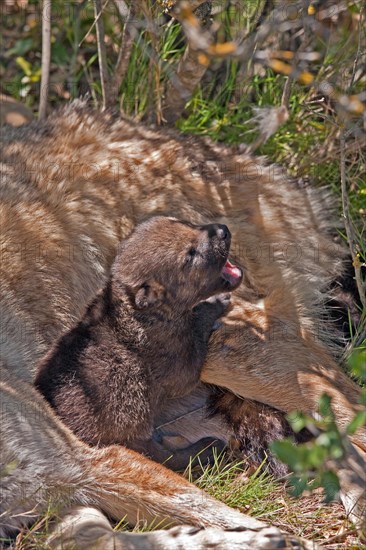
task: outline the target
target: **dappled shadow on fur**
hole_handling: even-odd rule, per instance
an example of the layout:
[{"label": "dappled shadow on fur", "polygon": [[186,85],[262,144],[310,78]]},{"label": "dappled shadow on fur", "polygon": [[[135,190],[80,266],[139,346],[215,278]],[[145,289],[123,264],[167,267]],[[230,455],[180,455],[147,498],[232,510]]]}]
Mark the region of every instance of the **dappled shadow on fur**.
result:
[{"label": "dappled shadow on fur", "polygon": [[[338,423],[342,427],[347,425],[357,409],[358,389],[335,361],[333,351],[334,329],[323,325],[322,313],[329,298],[329,287],[342,271],[345,251],[332,236],[330,218],[331,202],[325,191],[300,190],[278,169],[237,150],[194,137],[144,127],[130,120],[92,111],[82,102],[76,102],[44,121],[3,134],[1,206],[3,239],[1,264],[2,304],[5,314],[1,352],[8,369],[19,379],[33,380],[35,364],[53,342],[81,316],[86,305],[105,282],[119,241],[131,233],[136,224],[152,215],[161,214],[200,224],[212,222],[227,223],[232,233],[232,251],[230,259],[245,270],[243,283],[234,294],[231,308],[212,337],[202,379],[206,382],[224,387],[234,395],[260,402],[283,412],[299,409],[310,414],[316,413],[320,395],[325,391],[331,395]],[[122,469],[118,451],[113,448],[114,462],[100,452],[96,463],[85,462],[104,488],[103,475],[112,483],[114,470],[116,480],[131,475],[124,461]],[[164,498],[163,487],[153,496],[154,468],[139,454],[133,459],[141,471],[146,468],[141,496]],[[54,468],[47,448],[55,444],[49,439],[38,456],[52,480]],[[201,509],[189,510],[187,502],[184,511],[186,521],[213,521],[214,513],[203,518]],[[366,432],[361,428],[353,438],[355,444],[366,448]],[[131,518],[136,517],[137,507],[131,491],[127,497]],[[65,449],[65,436],[61,429],[54,434],[61,448]],[[105,500],[96,502],[104,509],[114,504],[107,491]],[[174,479],[173,486],[183,493],[192,489]],[[3,506],[8,506],[21,487],[16,487]],[[162,500],[164,514],[169,512],[169,496]],[[171,516],[181,519],[176,505]],[[129,488],[136,489],[138,474]],[[40,435],[48,435],[46,422]],[[255,425],[261,428],[257,410]],[[72,471],[73,457],[68,464]]]}]

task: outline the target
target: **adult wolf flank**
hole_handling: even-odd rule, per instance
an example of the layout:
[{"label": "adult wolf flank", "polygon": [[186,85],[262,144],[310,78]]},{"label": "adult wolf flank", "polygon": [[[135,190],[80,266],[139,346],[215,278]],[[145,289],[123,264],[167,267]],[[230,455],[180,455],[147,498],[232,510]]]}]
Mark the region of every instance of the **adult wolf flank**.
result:
[{"label": "adult wolf flank", "polygon": [[[1,234],[1,389],[1,484],[0,535],[7,536],[30,524],[51,506],[63,520],[64,536],[79,548],[89,548],[100,537],[102,549],[107,543],[134,544],[134,535],[113,534],[101,511],[117,521],[124,517],[132,524],[150,521],[208,527],[246,529],[233,532],[180,530],[146,534],[145,546],[171,549],[180,543],[203,549],[213,540],[230,548],[261,547],[255,537],[262,536],[267,548],[278,546],[283,536],[275,529],[266,530],[262,523],[231,509],[207,495],[178,475],[123,446],[89,447],[63,425],[33,385],[37,363],[59,337],[80,319],[88,303],[107,280],[118,242],[129,235],[137,224],[154,215],[172,216],[200,226],[211,223],[227,224],[232,234],[230,261],[243,270],[243,280],[231,296],[231,307],[211,336],[206,362],[201,375],[202,385],[189,395],[175,401],[164,411],[165,427],[159,428],[163,444],[182,439],[189,445],[209,436],[228,441],[238,425],[248,426],[248,447],[252,433],[257,446],[269,440],[266,427],[281,432],[283,415],[296,409],[315,415],[321,393],[330,394],[338,425],[345,428],[358,408],[359,388],[344,372],[333,356],[334,334],[320,321],[331,283],[343,270],[344,251],[334,240],[326,193],[298,188],[281,171],[235,149],[172,131],[148,128],[124,118],[90,110],[83,102],[77,101],[43,121],[2,133]],[[364,488],[355,482],[350,460],[340,472],[344,506],[356,522],[362,520],[365,503]],[[211,384],[226,389],[225,419],[218,408],[214,418],[207,415],[203,407],[212,397]],[[352,439],[353,451],[358,458],[366,451],[366,430],[361,427]],[[182,419],[182,412],[195,411]],[[141,538],[135,547],[142,548]]]}]

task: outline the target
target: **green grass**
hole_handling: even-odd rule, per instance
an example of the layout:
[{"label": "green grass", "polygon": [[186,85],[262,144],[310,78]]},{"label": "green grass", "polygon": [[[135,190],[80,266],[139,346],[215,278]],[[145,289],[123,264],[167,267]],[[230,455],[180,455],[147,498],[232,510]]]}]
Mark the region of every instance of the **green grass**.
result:
[{"label": "green grass", "polygon": [[[245,470],[243,462],[232,462],[224,453],[214,457],[214,463],[210,466],[202,465],[187,469],[186,476],[200,488],[214,497],[246,514],[276,526],[292,534],[322,543],[324,548],[328,548],[327,539],[345,533],[338,545],[334,540],[329,546],[329,550],[354,550],[363,548],[355,530],[345,517],[342,506],[338,504],[324,505],[322,494],[308,495],[295,499],[289,496],[283,482],[274,479],[259,470],[253,473]],[[52,526],[52,519],[58,514],[51,507],[33,526],[19,535],[16,542],[12,547],[13,550],[47,550],[46,540]],[[157,521],[143,527],[139,526],[131,529],[123,517],[113,528],[117,531],[142,532],[160,529],[161,525]]]},{"label": "green grass", "polygon": [[265,468],[258,468],[258,470],[248,475],[244,462],[238,461],[233,462],[228,459],[227,454],[223,453],[219,455],[214,454],[213,460],[213,464],[208,466],[201,465],[198,469],[192,471],[191,467],[188,467],[186,474],[189,480],[194,482],[199,488],[209,493],[210,495],[231,507],[237,508],[256,517],[271,515],[283,507],[276,500],[272,498],[278,490],[279,486],[279,482],[265,472]]},{"label": "green grass", "polygon": [[[342,124],[349,133],[346,144],[348,195],[361,261],[366,264],[366,157],[362,132],[362,116],[345,115],[331,98],[323,98],[316,89],[293,83],[289,102],[289,119],[263,144],[255,150],[256,154],[266,155],[270,161],[283,165],[293,177],[309,180],[312,186],[328,185],[332,190],[341,218],[341,198],[339,148],[339,129]],[[267,68],[250,65],[243,67],[236,61],[214,60],[195,93],[186,106],[186,111],[177,123],[177,127],[184,132],[207,136],[228,144],[255,143],[258,132],[253,120],[253,107],[280,107],[286,77]],[[325,534],[337,527],[352,531],[339,508],[322,506],[322,497],[306,497],[298,501],[289,498],[282,484],[263,473],[247,474],[240,463],[227,463],[225,457],[219,455],[212,466],[189,472],[198,486],[225,503],[296,534],[326,540]],[[54,9],[51,78],[53,86],[49,102],[53,108],[89,89],[95,104],[100,104],[101,96],[96,48],[95,31],[89,32],[94,20],[92,3],[75,4],[54,0]],[[120,91],[120,106],[126,113],[136,117],[156,121],[158,109],[169,75],[184,51],[184,42],[179,24],[161,18],[162,13],[157,4],[152,9],[160,35],[142,28],[133,49],[126,77]],[[6,53],[0,57],[0,73],[3,78],[3,91],[27,103],[36,112],[39,98],[39,78],[41,39],[38,2],[30,0],[24,10],[10,12],[4,22],[3,46]],[[366,82],[365,77],[352,83],[352,73],[358,45],[357,32],[350,32],[347,21],[332,30],[334,38],[320,34],[312,39],[311,48],[320,54],[320,59],[309,67],[318,82],[326,80],[342,93],[352,94],[361,93]],[[221,23],[218,33],[219,40],[234,39],[238,31],[248,32],[253,28],[261,1],[249,0],[241,11],[232,7],[215,18]],[[121,35],[121,25],[109,2],[105,18],[108,62],[112,72]],[[46,514],[35,526],[22,536],[18,549],[41,548],[50,514]],[[347,356],[355,349],[366,349],[360,337],[366,326],[366,311],[362,311],[361,322],[347,350]],[[361,548],[361,543],[351,535],[349,540],[332,544],[331,548]],[[354,17],[362,8],[360,1],[348,4],[347,17]],[[339,232],[347,245],[345,231]],[[27,64],[16,62],[17,57],[22,58]],[[117,528],[126,528],[122,519]]]}]

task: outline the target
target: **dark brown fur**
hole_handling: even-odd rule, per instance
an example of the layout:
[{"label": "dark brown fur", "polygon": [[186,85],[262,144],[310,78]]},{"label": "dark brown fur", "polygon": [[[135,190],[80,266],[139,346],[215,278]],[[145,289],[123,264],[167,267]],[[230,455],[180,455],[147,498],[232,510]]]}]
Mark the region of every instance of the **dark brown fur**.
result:
[{"label": "dark brown fur", "polygon": [[235,439],[230,443],[234,451],[244,460],[245,464],[251,468],[258,468],[262,465],[269,472],[278,476],[282,476],[288,474],[288,468],[271,453],[270,444],[275,441],[291,436],[297,442],[309,441],[312,437],[309,431],[305,429],[298,433],[294,433],[284,414],[280,411],[257,402],[244,399],[239,399],[234,395],[219,388],[214,388],[210,401],[210,408],[213,414],[221,413],[232,430]]},{"label": "dark brown fur", "polygon": [[[80,439],[91,445],[127,444],[140,450],[140,444],[134,440],[148,440],[152,434],[154,422],[166,399],[187,394],[197,385],[207,351],[208,340],[215,321],[224,311],[228,299],[226,294],[209,302],[199,303],[221,292],[236,288],[242,279],[240,275],[232,282],[222,276],[230,245],[231,236],[226,226],[213,224],[202,226],[179,222],[172,218],[156,217],[138,226],[129,238],[122,242],[107,283],[88,308],[81,321],[61,338],[41,362],[35,384],[64,421]],[[156,457],[151,447],[149,454]]]},{"label": "dark brown fur", "polygon": [[[232,255],[245,266],[245,282],[232,294],[231,307],[210,339],[209,351],[201,377],[204,382],[221,386],[248,402],[253,411],[253,425],[264,426],[253,400],[267,405],[268,418],[272,414],[270,406],[284,414],[294,410],[315,414],[321,393],[329,393],[340,428],[347,426],[358,408],[359,390],[332,357],[334,329],[323,331],[323,314],[330,284],[342,274],[344,253],[332,237],[329,207],[335,200],[312,188],[300,190],[282,172],[243,152],[191,136],[143,127],[127,119],[91,111],[85,104],[77,102],[47,119],[20,129],[8,129],[2,136],[1,229],[2,233],[1,284],[1,357],[6,370],[0,381],[4,392],[1,398],[13,408],[2,407],[1,465],[5,475],[1,477],[0,534],[30,524],[29,509],[41,514],[50,507],[46,495],[57,495],[58,487],[66,487],[70,502],[95,505],[117,519],[126,515],[131,523],[138,518],[166,517],[199,525],[231,523],[233,512],[208,499],[179,477],[125,448],[90,448],[75,438],[45,404],[39,392],[31,391],[37,362],[56,340],[80,318],[86,305],[107,279],[118,242],[146,217],[156,214],[174,216],[200,225],[216,221],[228,224],[232,233]],[[182,435],[190,444],[207,435],[228,438],[232,434],[219,415],[206,419],[205,406],[209,392],[205,386],[198,399],[195,390],[156,427],[165,439]],[[349,466],[340,476],[344,504],[353,517],[359,516],[366,498],[361,485],[352,482]],[[366,451],[366,430],[361,427],[352,439],[358,449]],[[7,472],[7,464],[16,466]]]}]

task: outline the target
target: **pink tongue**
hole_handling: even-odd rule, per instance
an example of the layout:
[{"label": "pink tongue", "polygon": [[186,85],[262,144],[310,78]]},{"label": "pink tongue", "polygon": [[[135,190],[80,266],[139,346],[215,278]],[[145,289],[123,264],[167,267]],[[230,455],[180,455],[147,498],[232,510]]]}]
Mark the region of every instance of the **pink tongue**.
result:
[{"label": "pink tongue", "polygon": [[235,265],[231,264],[231,262],[227,260],[227,261],[223,269],[223,273],[225,273],[235,278],[237,278],[241,277],[241,270],[237,267]]}]

